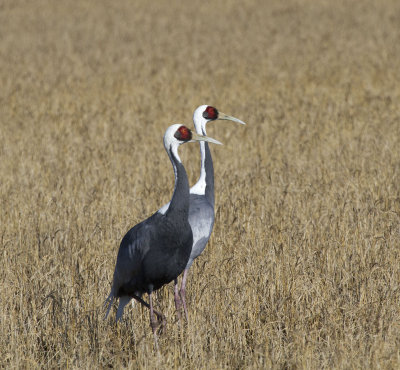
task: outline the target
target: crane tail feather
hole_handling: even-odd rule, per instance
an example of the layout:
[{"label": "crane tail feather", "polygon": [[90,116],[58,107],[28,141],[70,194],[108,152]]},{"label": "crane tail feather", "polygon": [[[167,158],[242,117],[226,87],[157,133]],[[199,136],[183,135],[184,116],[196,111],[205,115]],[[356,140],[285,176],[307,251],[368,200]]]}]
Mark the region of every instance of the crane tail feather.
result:
[{"label": "crane tail feather", "polygon": [[121,296],[119,299],[119,305],[117,309],[116,321],[119,321],[121,318],[122,317],[125,306],[130,302],[131,298],[130,296]]},{"label": "crane tail feather", "polygon": [[112,305],[113,302],[115,297],[114,296],[114,292],[112,289],[104,304],[104,307],[106,307],[108,303],[107,311],[104,319],[108,319],[107,318],[111,309]]}]

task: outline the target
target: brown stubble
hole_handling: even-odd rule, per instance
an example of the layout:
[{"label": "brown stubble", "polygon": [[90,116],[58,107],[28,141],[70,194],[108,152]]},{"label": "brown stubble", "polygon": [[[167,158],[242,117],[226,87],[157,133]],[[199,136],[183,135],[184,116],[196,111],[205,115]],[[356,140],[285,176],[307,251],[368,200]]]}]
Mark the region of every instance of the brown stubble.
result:
[{"label": "brown stubble", "polygon": [[[0,235],[1,244],[0,365],[10,368],[68,367],[262,368],[399,367],[399,310],[400,180],[399,63],[400,9],[397,1],[365,2],[292,0],[287,2],[246,0],[241,2],[98,2],[5,1],[0,12],[0,128]],[[172,168],[162,147],[162,134],[171,123],[190,123],[192,112],[199,104],[209,104],[248,123],[244,127],[224,121],[208,125],[208,134],[225,143],[223,147],[212,146],[216,176],[216,226],[207,248],[191,269],[188,283],[189,325],[180,330],[175,322],[172,286],[155,293],[156,306],[168,316],[168,332],[160,337],[161,357],[155,356],[147,312],[138,306],[126,308],[125,319],[119,326],[104,320],[103,302],[109,292],[118,245],[125,232],[169,200],[173,186]],[[193,184],[199,169],[198,145],[188,144],[179,149]]]}]

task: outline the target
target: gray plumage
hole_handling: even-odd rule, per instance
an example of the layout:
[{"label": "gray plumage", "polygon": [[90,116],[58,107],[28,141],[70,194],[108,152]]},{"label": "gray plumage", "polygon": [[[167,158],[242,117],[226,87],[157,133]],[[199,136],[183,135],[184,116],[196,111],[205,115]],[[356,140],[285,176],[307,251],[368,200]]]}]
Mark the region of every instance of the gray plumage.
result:
[{"label": "gray plumage", "polygon": [[[122,317],[124,308],[129,301],[133,298],[150,309],[150,320],[157,347],[156,329],[158,325],[154,318],[153,312],[164,322],[164,316],[153,309],[151,293],[177,278],[187,265],[193,244],[193,235],[191,227],[188,221],[189,213],[189,185],[185,169],[180,160],[177,150],[180,144],[193,140],[197,141],[204,140],[220,143],[212,139],[193,133],[184,126],[178,124],[168,128],[164,136],[164,146],[169,156],[174,169],[175,177],[175,188],[170,204],[164,213],[157,212],[147,219],[130,229],[121,241],[116,263],[110,295],[107,299],[108,305],[107,318],[114,300],[119,298],[119,305],[117,311],[117,321]],[[142,296],[146,292],[149,296],[149,304],[143,301]]]},{"label": "gray plumage", "polygon": [[176,181],[174,193],[168,210],[164,215],[157,212],[147,219],[130,229],[121,241],[114,273],[112,288],[108,299],[109,305],[106,317],[107,317],[111,307],[113,299],[121,297],[117,313],[117,321],[122,317],[124,307],[131,298],[141,297],[145,293],[149,294],[175,279],[183,270],[187,264],[190,254],[193,241],[192,231],[188,222],[189,190],[186,172],[182,164],[171,156],[176,175]]},{"label": "gray plumage", "polygon": [[[119,304],[116,320],[120,320],[124,307],[132,298],[141,297],[145,293],[149,294],[175,279],[184,269],[187,264],[190,254],[193,241],[192,231],[188,221],[188,212],[187,208],[188,200],[186,198],[178,212],[168,212],[164,215],[157,213],[134,227],[125,235],[121,242],[114,273],[112,289],[109,298],[108,316],[113,298],[123,297]],[[182,189],[181,185],[177,189]]]},{"label": "gray plumage", "polygon": [[189,223],[191,227],[193,235],[193,245],[188,262],[185,268],[189,269],[194,261],[204,250],[209,239],[210,238],[214,223],[214,209],[207,199],[197,194],[190,194]]},{"label": "gray plumage", "polygon": [[205,194],[202,195],[191,193],[189,199],[189,221],[193,234],[193,245],[189,259],[189,260],[185,269],[189,269],[195,259],[201,255],[205,248],[211,235],[213,229],[215,217],[214,204],[214,172],[211,154],[208,144],[204,142],[205,148],[205,165],[206,181]]},{"label": "gray plumage", "polygon": [[[189,221],[193,234],[193,247],[186,267],[185,267],[180,290],[178,290],[178,282],[176,278],[174,290],[175,296],[175,303],[179,318],[179,311],[182,304],[184,308],[186,319],[188,318],[186,303],[186,283],[188,272],[194,261],[204,251],[212,232],[215,220],[214,207],[215,198],[214,197],[214,171],[212,158],[208,143],[200,142],[201,166],[200,177],[198,181],[190,190]],[[207,122],[218,120],[229,120],[244,124],[244,122],[220,112],[216,108],[206,105],[202,105],[195,110],[193,117],[195,128],[198,134],[206,135],[206,126]]]}]

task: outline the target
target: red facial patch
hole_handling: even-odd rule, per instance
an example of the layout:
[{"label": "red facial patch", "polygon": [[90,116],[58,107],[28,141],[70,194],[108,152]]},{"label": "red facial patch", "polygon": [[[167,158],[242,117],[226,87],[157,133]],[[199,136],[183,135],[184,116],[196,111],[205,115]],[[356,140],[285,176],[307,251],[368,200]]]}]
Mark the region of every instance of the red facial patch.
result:
[{"label": "red facial patch", "polygon": [[211,106],[207,106],[207,107],[203,113],[203,116],[205,119],[214,120],[218,118],[218,110],[215,108]]},{"label": "red facial patch", "polygon": [[174,135],[175,137],[176,138],[181,141],[188,141],[192,139],[192,134],[190,130],[185,126],[180,126]]}]

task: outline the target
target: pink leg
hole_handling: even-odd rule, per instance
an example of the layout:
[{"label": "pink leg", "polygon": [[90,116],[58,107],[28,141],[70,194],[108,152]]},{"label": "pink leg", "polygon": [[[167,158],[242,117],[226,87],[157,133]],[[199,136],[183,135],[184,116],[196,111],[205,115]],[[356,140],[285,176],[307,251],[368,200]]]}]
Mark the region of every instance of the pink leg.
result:
[{"label": "pink leg", "polygon": [[179,323],[181,318],[180,311],[182,305],[182,302],[179,294],[178,283],[178,279],[177,277],[174,281],[174,295],[175,305],[178,319]]},{"label": "pink leg", "polygon": [[188,316],[186,302],[186,283],[187,275],[189,270],[185,268],[182,280],[180,292],[180,296],[181,296],[185,314],[186,320],[188,323]]},{"label": "pink leg", "polygon": [[[153,307],[153,311],[156,316],[157,316],[158,320],[158,327],[161,323],[163,330],[166,326],[166,319],[164,315],[160,312],[156,311]],[[142,298],[135,295],[133,295],[133,298],[149,309],[150,309],[150,305],[143,300]]]}]

